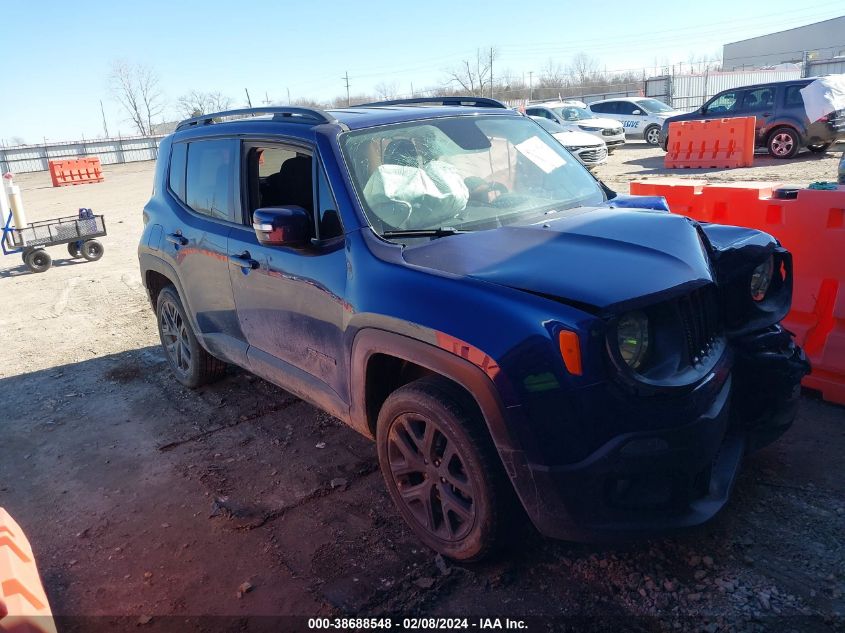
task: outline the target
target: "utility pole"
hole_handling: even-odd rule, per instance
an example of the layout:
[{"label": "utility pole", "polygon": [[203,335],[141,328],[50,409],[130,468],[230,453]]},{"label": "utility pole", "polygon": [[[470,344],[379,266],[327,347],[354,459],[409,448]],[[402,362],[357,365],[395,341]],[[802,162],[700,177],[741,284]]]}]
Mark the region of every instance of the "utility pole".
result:
[{"label": "utility pole", "polygon": [[265,100],[262,102],[267,106],[269,106],[271,102],[269,99],[268,93],[265,90]]},{"label": "utility pole", "polygon": [[533,71],[529,71],[529,103],[533,98]]},{"label": "utility pole", "polygon": [[250,108],[252,108],[252,105],[249,93],[247,88],[245,88],[245,90],[248,106]]},{"label": "utility pole", "polygon": [[493,98],[494,81],[493,68],[493,49],[491,46],[490,51],[490,98]]},{"label": "utility pole", "polygon": [[410,83],[410,88],[411,98],[414,98],[414,91],[413,82]]},{"label": "utility pole", "polygon": [[289,88],[286,88],[287,94],[287,103],[291,105],[291,101],[290,92]]},{"label": "utility pole", "polygon": [[109,138],[109,134],[105,115],[102,100],[100,100],[101,111],[103,123],[103,127],[105,136],[105,138]]},{"label": "utility pole", "polygon": [[350,87],[349,83],[348,70],[342,78],[343,80],[344,78],[347,96],[346,104],[348,108],[350,105]]}]

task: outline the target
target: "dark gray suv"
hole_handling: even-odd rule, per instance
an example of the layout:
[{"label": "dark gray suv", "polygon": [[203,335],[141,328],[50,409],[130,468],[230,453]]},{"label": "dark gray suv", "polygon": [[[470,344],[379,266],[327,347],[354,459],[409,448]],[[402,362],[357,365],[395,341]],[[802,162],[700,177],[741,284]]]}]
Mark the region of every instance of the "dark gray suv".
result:
[{"label": "dark gray suv", "polygon": [[747,86],[726,90],[717,94],[696,111],[668,118],[663,124],[661,134],[661,144],[664,150],[668,149],[670,123],[678,121],[700,120],[744,116],[756,116],[756,146],[767,149],[770,155],[776,158],[793,158],[803,146],[813,152],[823,153],[836,141],[845,139],[845,110],[839,110],[812,123],[808,120],[800,90],[817,78],[800,79]]}]

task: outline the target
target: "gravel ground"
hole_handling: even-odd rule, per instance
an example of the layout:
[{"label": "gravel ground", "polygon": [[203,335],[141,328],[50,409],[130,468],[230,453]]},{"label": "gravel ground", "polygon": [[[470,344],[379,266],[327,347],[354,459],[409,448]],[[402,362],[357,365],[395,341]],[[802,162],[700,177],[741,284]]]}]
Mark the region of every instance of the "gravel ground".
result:
[{"label": "gravel ground", "polygon": [[[31,220],[71,214],[81,205],[106,214],[105,257],[95,264],[68,259],[62,248],[51,249],[57,265],[44,275],[29,274],[15,255],[0,259],[0,332],[0,394],[3,441],[0,453],[0,503],[19,521],[31,539],[50,601],[63,631],[146,630],[281,630],[280,620],[242,620],[247,615],[426,615],[531,618],[529,630],[676,631],[834,631],[845,626],[845,474],[845,410],[805,395],[795,427],[779,442],[748,458],[730,506],[709,525],[663,539],[606,548],[544,540],[527,527],[515,535],[511,547],[492,562],[470,566],[449,565],[421,546],[400,520],[383,489],[372,445],[330,417],[256,377],[234,368],[222,382],[194,391],[184,390],[171,378],[158,344],[154,320],[139,280],[135,248],[141,228],[140,210],[151,190],[152,163],[107,167],[102,184],[53,189],[46,173],[19,176]],[[759,157],[756,168],[736,170],[674,170],[694,177],[805,183],[834,179],[838,154],[781,162]],[[633,142],[615,153],[597,175],[621,192],[631,179],[662,174],[662,151]]]}]

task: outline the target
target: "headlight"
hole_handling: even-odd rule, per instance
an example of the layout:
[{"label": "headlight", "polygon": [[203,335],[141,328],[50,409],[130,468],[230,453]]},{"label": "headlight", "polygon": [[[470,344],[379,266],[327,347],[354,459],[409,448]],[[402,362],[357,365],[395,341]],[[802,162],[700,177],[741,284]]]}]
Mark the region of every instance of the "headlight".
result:
[{"label": "headlight", "polygon": [[632,311],[622,316],[619,320],[617,326],[617,335],[620,354],[631,369],[637,369],[642,363],[647,353],[649,342],[648,318],[642,311]]},{"label": "headlight", "polygon": [[583,130],[592,132],[599,131],[603,128],[598,127],[590,126],[579,125],[578,127]]},{"label": "headlight", "polygon": [[774,271],[774,260],[772,255],[767,260],[754,269],[751,276],[750,287],[751,298],[755,301],[760,301],[764,300],[772,279]]},{"label": "headlight", "polygon": [[583,149],[579,146],[564,146],[567,150],[571,152],[575,152],[581,149]]}]

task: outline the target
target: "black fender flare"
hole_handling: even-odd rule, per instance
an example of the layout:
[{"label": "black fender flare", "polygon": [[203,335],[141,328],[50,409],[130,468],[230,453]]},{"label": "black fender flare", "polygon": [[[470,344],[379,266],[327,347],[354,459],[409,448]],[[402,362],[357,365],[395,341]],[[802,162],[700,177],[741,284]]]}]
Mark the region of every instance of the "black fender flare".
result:
[{"label": "black fender flare", "polygon": [[[509,429],[505,419],[506,409],[493,382],[482,369],[469,361],[431,343],[376,328],[368,327],[357,332],[352,345],[350,383],[351,404],[350,415],[352,426],[366,436],[373,437],[372,426],[368,418],[367,395],[367,369],[370,359],[377,354],[383,354],[414,363],[453,381],[462,387],[473,397],[483,416],[497,449],[513,450],[519,449],[518,442]],[[512,413],[519,407],[511,407]]]},{"label": "black fender flare", "polygon": [[352,346],[350,385],[351,403],[349,424],[367,437],[373,437],[367,414],[366,391],[367,364],[374,354],[386,354],[415,363],[454,381],[468,392],[478,405],[503,466],[516,494],[532,521],[539,522],[540,497],[523,449],[511,429],[524,422],[521,406],[505,406],[494,383],[482,369],[469,361],[431,343],[375,328],[364,328],[357,333]]},{"label": "black fender flare", "polygon": [[[202,343],[201,331],[195,318],[194,312],[191,308],[179,277],[174,268],[167,262],[149,253],[140,253],[139,258],[142,282],[147,290],[148,296],[152,303],[152,297],[149,296],[149,290],[146,279],[149,271],[157,272],[167,278],[175,287],[183,304],[192,328],[194,332],[199,334],[198,337]],[[152,305],[154,311],[156,306]]]}]

